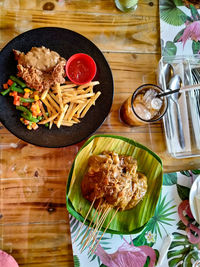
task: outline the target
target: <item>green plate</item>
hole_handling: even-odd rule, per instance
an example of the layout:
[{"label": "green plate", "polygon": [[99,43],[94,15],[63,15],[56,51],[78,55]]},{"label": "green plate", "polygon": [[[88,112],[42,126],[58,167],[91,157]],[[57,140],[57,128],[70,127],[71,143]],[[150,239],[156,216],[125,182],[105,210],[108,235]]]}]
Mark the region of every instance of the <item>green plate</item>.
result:
[{"label": "green plate", "polygon": [[[113,151],[119,154],[131,155],[133,158],[137,159],[138,165],[138,170],[147,176],[148,182],[148,190],[143,200],[139,202],[139,204],[132,209],[124,211],[118,211],[112,222],[107,230],[108,233],[123,234],[127,234],[136,233],[140,231],[154,214],[157,202],[161,191],[163,176],[162,160],[157,155],[146,147],[132,140],[125,137],[109,135],[96,135],[89,138],[77,154],[69,174],[67,188],[67,194],[66,198],[67,202],[67,208],[70,214],[80,221],[83,222],[91,203],[83,198],[81,191],[81,182],[87,170],[89,157],[94,154],[99,154],[104,151]],[[114,208],[109,214],[103,226],[105,228],[115,211]],[[88,225],[95,211],[94,207],[84,224]]]}]

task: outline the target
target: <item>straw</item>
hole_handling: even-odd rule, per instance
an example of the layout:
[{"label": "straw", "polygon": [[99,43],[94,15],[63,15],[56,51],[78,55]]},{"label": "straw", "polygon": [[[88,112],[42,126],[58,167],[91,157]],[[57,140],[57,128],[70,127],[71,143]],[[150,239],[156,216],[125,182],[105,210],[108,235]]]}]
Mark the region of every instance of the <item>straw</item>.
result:
[{"label": "straw", "polygon": [[156,97],[162,97],[170,95],[176,93],[180,92],[180,89],[175,89],[177,90],[171,90],[167,92],[161,93],[156,95]]}]

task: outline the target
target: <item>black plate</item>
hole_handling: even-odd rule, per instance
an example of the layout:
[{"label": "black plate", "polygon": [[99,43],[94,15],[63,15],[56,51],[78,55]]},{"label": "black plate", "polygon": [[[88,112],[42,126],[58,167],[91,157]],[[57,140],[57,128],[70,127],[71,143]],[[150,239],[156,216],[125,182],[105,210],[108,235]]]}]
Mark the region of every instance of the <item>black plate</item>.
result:
[{"label": "black plate", "polygon": [[100,80],[100,85],[94,87],[94,91],[100,91],[102,93],[96,102],[96,105],[92,107],[81,121],[81,123],[68,127],[63,126],[59,129],[54,125],[51,130],[41,125],[36,131],[29,131],[24,125],[20,123],[20,112],[16,111],[15,107],[12,103],[12,97],[6,96],[0,96],[0,120],[5,127],[17,137],[29,143],[40,146],[47,147],[63,147],[77,143],[81,141],[89,136],[98,129],[105,119],[109,112],[112,104],[113,96],[113,80],[110,68],[102,52],[90,41],[88,39],[77,33],[63,28],[45,27],[28,31],[16,37],[7,44],[0,53],[0,87],[2,90],[2,84],[6,82],[10,74],[16,74],[17,70],[16,67],[17,63],[14,59],[12,49],[28,52],[32,47],[37,46],[37,47],[44,46],[59,53],[63,57],[67,59],[72,55],[76,53],[85,53],[91,56],[95,60],[97,67],[97,73],[94,80]]}]

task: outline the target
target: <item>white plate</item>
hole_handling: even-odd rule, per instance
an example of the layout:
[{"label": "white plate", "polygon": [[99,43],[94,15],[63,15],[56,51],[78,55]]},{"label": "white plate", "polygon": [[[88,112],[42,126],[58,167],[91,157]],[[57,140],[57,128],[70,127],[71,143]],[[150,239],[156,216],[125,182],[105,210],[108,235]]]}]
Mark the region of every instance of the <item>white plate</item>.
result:
[{"label": "white plate", "polygon": [[[190,208],[193,216],[198,223],[200,223],[200,220],[199,222],[198,217],[196,213],[195,204],[195,195],[199,193],[200,195],[200,174],[195,180],[193,184],[192,185],[190,192],[189,198]],[[197,186],[199,183],[199,189]]]}]

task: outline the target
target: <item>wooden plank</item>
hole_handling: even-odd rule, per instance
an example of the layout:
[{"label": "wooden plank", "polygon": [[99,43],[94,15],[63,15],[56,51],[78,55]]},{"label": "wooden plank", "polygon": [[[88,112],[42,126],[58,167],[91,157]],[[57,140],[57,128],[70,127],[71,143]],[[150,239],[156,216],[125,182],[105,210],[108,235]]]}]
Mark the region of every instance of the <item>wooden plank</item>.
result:
[{"label": "wooden plank", "polygon": [[123,93],[133,93],[137,87],[145,83],[156,83],[157,77],[157,73],[158,63],[160,59],[160,54],[154,54],[120,53],[104,53],[105,56],[112,70],[114,82],[115,94],[118,93],[122,94]]},{"label": "wooden plank", "polygon": [[40,27],[48,26],[69,28],[68,29],[73,30],[83,35],[92,41],[103,51],[119,51],[135,53],[135,52],[142,53],[157,53],[161,50],[158,42],[159,30],[158,32],[159,22],[157,15],[159,10],[145,4],[144,6],[149,8],[148,14],[142,14],[142,10],[146,10],[146,8],[142,9],[142,5],[138,11],[125,14],[116,10],[112,3],[113,8],[111,12],[98,13],[98,9],[92,12],[84,12],[80,11],[70,12],[56,11],[56,13],[43,12],[41,17],[41,11],[32,9],[15,9],[3,8],[1,12],[1,20],[0,24],[1,30],[1,36],[0,49],[10,40],[21,33],[28,30]]},{"label": "wooden plank", "polygon": [[17,143],[12,143],[13,135],[1,134],[2,139],[4,139],[4,144],[12,144],[17,146],[15,147],[6,147],[2,150],[1,155],[1,164],[2,178],[18,178],[20,177],[24,178],[53,177],[62,177],[67,176],[71,165],[78,150],[78,146],[73,146],[66,148],[61,149],[56,149],[40,148],[26,143],[21,141]]},{"label": "wooden plank", "polygon": [[[21,1],[17,0],[4,0],[2,6],[3,9],[8,10],[37,10],[42,11],[48,13],[52,15],[58,12],[73,13],[71,12],[92,13],[107,13],[112,14],[125,15],[117,9],[115,5],[114,0],[83,0],[85,1],[79,0],[62,1],[48,0],[39,0],[41,1],[33,0],[32,1],[26,0]],[[132,12],[132,15],[136,15],[147,16],[151,14],[156,16],[158,7],[158,1],[154,0],[150,2],[145,0],[140,0],[137,10]]]},{"label": "wooden plank", "polygon": [[1,236],[0,248],[13,256],[16,260],[20,266],[27,267],[39,266],[44,267],[54,267],[52,266],[61,267],[69,267],[73,266],[73,260],[69,226],[69,222],[65,223],[31,224],[20,225],[16,224],[10,225],[4,225],[1,230],[2,235]]},{"label": "wooden plank", "polygon": [[[7,179],[14,178],[20,178],[35,179],[35,172],[40,177],[64,177],[68,175],[71,165],[78,150],[84,142],[72,147],[76,150],[70,154],[68,148],[55,149],[39,148],[26,143],[20,140],[18,148],[7,148],[2,151],[0,166],[3,171],[0,176]],[[148,147],[156,153],[162,158],[164,170],[166,172],[171,172],[181,170],[195,169],[199,168],[200,157],[195,158],[177,159],[171,157],[166,150],[165,140],[163,135],[162,124],[157,123],[147,126],[129,128],[129,127],[122,126],[120,121],[111,126],[110,122],[113,120],[112,116],[116,116],[117,109],[116,111],[112,111],[104,123],[97,132],[103,134],[112,134],[124,136],[133,139],[142,144]],[[17,139],[11,134],[1,134],[1,136],[8,144]],[[41,156],[32,158],[32,161],[27,161],[28,155],[25,154],[32,150],[32,154],[37,154],[39,149],[41,149]],[[25,158],[26,166],[24,170],[24,163],[22,166],[15,163],[23,162]],[[20,147],[24,146],[24,153],[22,148]],[[59,161],[59,165],[55,163]]]},{"label": "wooden plank", "polygon": [[66,207],[66,186],[68,175],[67,174],[63,177],[57,177],[49,178],[45,177],[13,178],[5,179],[7,178],[1,178],[1,212],[2,218],[0,222],[4,224],[13,223],[30,223],[49,222],[62,221],[66,222],[68,219],[68,213]]}]

